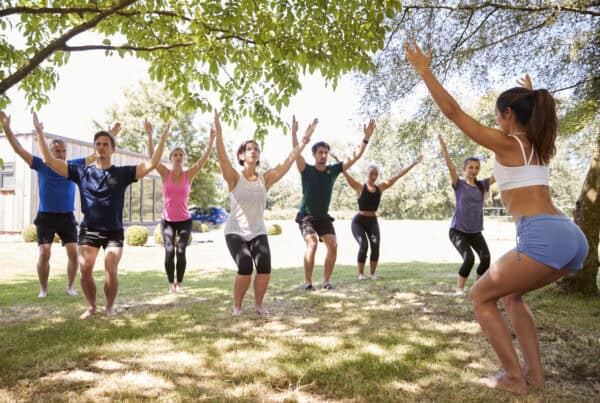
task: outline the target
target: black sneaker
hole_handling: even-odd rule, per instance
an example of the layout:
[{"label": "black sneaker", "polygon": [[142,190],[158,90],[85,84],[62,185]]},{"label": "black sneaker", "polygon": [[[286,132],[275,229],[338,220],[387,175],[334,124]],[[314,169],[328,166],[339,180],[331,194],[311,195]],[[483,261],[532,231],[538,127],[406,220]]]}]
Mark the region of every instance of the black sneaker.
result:
[{"label": "black sneaker", "polygon": [[315,289],[312,284],[305,284],[304,286],[304,290],[307,291],[315,291]]},{"label": "black sneaker", "polygon": [[330,283],[327,283],[323,284],[322,288],[328,290],[330,290],[334,288],[334,286]]}]

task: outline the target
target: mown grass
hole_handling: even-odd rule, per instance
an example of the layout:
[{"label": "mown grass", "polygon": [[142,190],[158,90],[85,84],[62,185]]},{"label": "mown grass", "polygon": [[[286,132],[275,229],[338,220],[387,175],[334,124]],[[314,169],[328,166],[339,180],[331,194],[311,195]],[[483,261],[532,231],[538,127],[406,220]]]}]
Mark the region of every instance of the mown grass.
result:
[{"label": "mown grass", "polygon": [[530,294],[527,299],[536,317],[547,374],[547,388],[520,399],[481,387],[476,379],[498,371],[498,363],[473,317],[469,299],[452,295],[456,266],[415,263],[380,265],[380,281],[356,282],[354,267],[343,266],[335,268],[336,290],[308,294],[301,290],[302,268],[275,270],[266,302],[273,314],[266,320],[252,313],[252,291],[246,298],[244,317],[230,317],[232,271],[204,273],[193,269],[186,276],[186,294],[167,296],[164,275],[158,272],[121,272],[118,318],[110,320],[101,315],[86,322],[76,318],[85,308],[83,298],[63,295],[64,278],[54,277],[50,283],[51,296],[43,301],[36,298],[37,280],[31,277],[3,284],[0,299],[0,400],[63,401],[139,401],[150,400],[173,401],[451,401],[597,401],[600,391],[600,299],[561,295],[552,286]]}]

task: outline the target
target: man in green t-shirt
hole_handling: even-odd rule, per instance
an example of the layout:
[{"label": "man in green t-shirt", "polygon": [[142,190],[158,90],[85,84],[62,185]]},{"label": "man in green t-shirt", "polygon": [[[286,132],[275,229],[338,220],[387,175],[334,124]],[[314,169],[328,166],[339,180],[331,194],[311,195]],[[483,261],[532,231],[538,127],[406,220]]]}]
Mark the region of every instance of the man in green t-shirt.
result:
[{"label": "man in green t-shirt", "polygon": [[[301,174],[303,195],[300,207],[296,219],[306,244],[304,259],[305,282],[304,289],[308,291],[316,290],[312,284],[312,275],[314,267],[314,259],[319,239],[326,245],[327,252],[324,264],[324,270],[323,289],[333,289],[330,279],[337,256],[337,244],[334,227],[332,223],[334,219],[328,215],[328,210],[334,183],[341,171],[348,169],[361,157],[376,126],[375,122],[372,118],[368,125],[364,125],[364,137],[358,149],[345,161],[327,165],[330,147],[325,141],[316,142],[312,147],[312,153],[315,160],[315,165],[307,164],[301,154],[296,160],[297,168]],[[297,134],[298,124],[294,115],[292,127],[292,139],[294,148],[298,143]]]}]

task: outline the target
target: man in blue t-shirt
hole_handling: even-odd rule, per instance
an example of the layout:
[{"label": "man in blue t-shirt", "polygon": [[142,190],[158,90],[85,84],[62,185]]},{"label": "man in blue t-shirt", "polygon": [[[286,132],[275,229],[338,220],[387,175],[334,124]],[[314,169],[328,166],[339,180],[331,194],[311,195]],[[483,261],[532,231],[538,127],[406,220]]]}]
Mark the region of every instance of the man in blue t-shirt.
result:
[{"label": "man in blue t-shirt", "polygon": [[[0,121],[9,142],[16,153],[38,174],[39,206],[35,220],[37,239],[39,250],[37,269],[40,286],[39,299],[48,296],[48,280],[50,267],[49,262],[51,254],[51,249],[55,234],[59,236],[67,254],[68,259],[67,268],[67,293],[72,296],[78,295],[73,286],[77,270],[77,223],[73,213],[74,209],[75,183],[59,175],[51,169],[38,157],[34,156],[23,148],[14,135],[10,127],[10,117],[0,110]],[[62,139],[53,139],[50,143],[51,154],[56,158],[64,161],[66,157],[66,145]],[[84,158],[69,160],[69,164],[86,165],[91,164],[95,158],[95,154]],[[121,125],[117,123],[110,131],[113,136],[117,134]]]},{"label": "man in blue t-shirt", "polygon": [[166,137],[170,127],[170,122],[164,131],[160,142],[151,159],[132,166],[114,166],[111,161],[115,148],[114,136],[103,130],[94,135],[95,163],[89,166],[67,163],[63,160],[54,158],[45,142],[42,125],[34,112],[34,124],[44,162],[57,173],[74,181],[78,185],[84,218],[80,227],[78,246],[82,290],[90,307],[79,317],[85,319],[96,313],[96,288],[93,276],[93,269],[100,247],[104,248],[106,313],[109,317],[117,315],[114,304],[118,290],[118,264],[122,255],[123,239],[124,239],[122,217],[125,191],[129,185],[151,172],[160,162]]},{"label": "man in blue t-shirt", "polygon": [[[326,245],[327,251],[324,267],[323,289],[329,290],[333,288],[330,279],[337,256],[337,243],[334,227],[332,223],[334,219],[328,214],[329,206],[334,183],[340,173],[350,168],[362,155],[375,128],[375,121],[371,119],[368,126],[364,126],[364,137],[358,149],[345,161],[330,165],[326,165],[330,149],[330,145],[323,141],[315,143],[312,148],[312,153],[315,160],[315,165],[307,164],[301,154],[296,160],[296,164],[301,175],[303,196],[296,220],[306,244],[304,259],[305,282],[304,289],[308,291],[316,290],[312,284],[312,275],[314,267],[314,259],[319,239]],[[292,140],[294,148],[298,143],[297,134],[298,124],[294,117],[292,127]]]}]

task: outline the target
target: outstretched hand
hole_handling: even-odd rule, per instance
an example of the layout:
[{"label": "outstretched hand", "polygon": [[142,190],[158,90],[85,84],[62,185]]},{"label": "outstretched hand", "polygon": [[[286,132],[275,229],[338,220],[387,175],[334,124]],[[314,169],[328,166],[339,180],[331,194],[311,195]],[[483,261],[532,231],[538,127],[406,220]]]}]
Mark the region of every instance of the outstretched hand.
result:
[{"label": "outstretched hand", "polygon": [[153,127],[149,120],[146,118],[144,118],[144,128],[146,132],[148,135],[152,135],[153,131]]},{"label": "outstretched hand", "polygon": [[39,120],[36,112],[34,112],[33,115],[33,121],[34,127],[37,133],[39,134],[43,134],[43,131],[44,127],[42,123]]},{"label": "outstretched hand", "polygon": [[374,119],[370,119],[368,126],[366,125],[363,126],[364,135],[367,140],[371,137],[376,127],[376,124]]},{"label": "outstretched hand", "polygon": [[166,127],[165,128],[163,134],[163,138],[166,137],[169,132],[171,128],[171,120],[169,120]]},{"label": "outstretched hand", "polygon": [[4,111],[0,111],[0,123],[5,128],[10,126],[10,116],[7,116]]},{"label": "outstretched hand", "polygon": [[291,130],[292,128],[292,135],[295,135],[297,133],[298,129],[298,122],[295,117],[295,115],[293,115]]},{"label": "outstretched hand", "polygon": [[209,142],[212,143],[213,143],[216,137],[216,129],[213,127],[211,127],[209,137]]},{"label": "outstretched hand", "polygon": [[214,124],[215,134],[220,136],[221,134],[222,136],[222,129],[219,115],[218,111],[215,110],[214,119]]},{"label": "outstretched hand", "polygon": [[411,45],[408,41],[404,46],[406,59],[412,65],[416,72],[420,74],[425,71],[429,69],[432,58],[432,53],[431,48],[426,56],[422,51],[415,40],[413,40]]},{"label": "outstretched hand", "polygon": [[[308,126],[306,130],[302,140],[304,144],[308,144],[310,141],[310,139],[315,130],[318,123],[318,119],[316,118],[315,118],[312,123]],[[296,120],[296,127],[297,125],[298,124]],[[295,121],[295,116],[294,119]]]},{"label": "outstretched hand", "polygon": [[116,137],[120,131],[121,129],[121,124],[120,122],[116,122],[113,126],[113,127],[109,129],[109,133],[114,137]]},{"label": "outstretched hand", "polygon": [[517,80],[517,84],[522,87],[526,88],[530,90],[533,90],[532,80],[531,79],[529,75],[530,74],[525,74],[524,76]]}]

